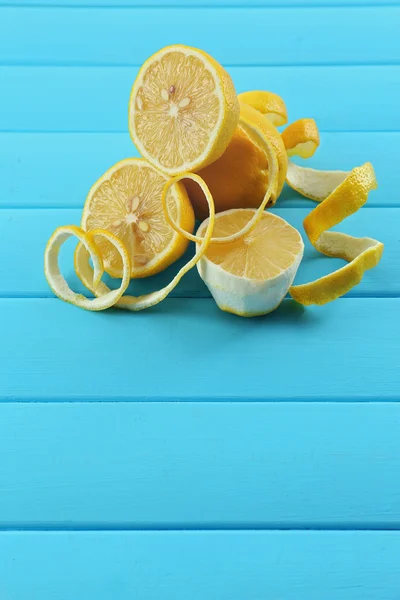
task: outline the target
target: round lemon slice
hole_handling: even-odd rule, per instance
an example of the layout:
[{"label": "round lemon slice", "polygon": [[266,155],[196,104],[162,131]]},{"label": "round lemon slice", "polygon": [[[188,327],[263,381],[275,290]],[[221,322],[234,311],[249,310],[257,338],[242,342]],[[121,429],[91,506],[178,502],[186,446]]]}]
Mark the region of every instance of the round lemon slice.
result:
[{"label": "round lemon slice", "polygon": [[282,98],[278,95],[272,92],[255,90],[255,91],[244,92],[238,95],[239,102],[249,105],[266,116],[272,124],[278,127],[286,124],[288,119],[286,105]]},{"label": "round lemon slice", "polygon": [[[199,273],[209,289],[217,304],[222,310],[246,317],[264,315],[274,310],[281,303],[293,281],[303,256],[304,244],[298,231],[281,218],[269,212],[264,212],[254,228],[242,238],[225,244],[211,243],[206,252],[197,265]],[[214,234],[218,237],[228,237],[244,229],[247,223],[253,218],[256,211],[252,209],[234,209],[215,215]],[[209,224],[207,219],[199,228],[197,235],[201,236]]]},{"label": "round lemon slice", "polygon": [[[120,239],[129,252],[131,263],[131,278],[147,277],[163,270],[180,258],[187,248],[188,242],[183,236],[173,230],[166,221],[161,201],[162,193],[168,178],[160,173],[145,160],[133,158],[121,161],[109,169],[92,187],[87,198],[83,212],[81,226],[86,231],[100,228],[107,230]],[[179,183],[170,188],[167,200],[169,209],[184,230],[192,232],[194,227],[194,213],[183,184]],[[120,253],[116,251],[115,245],[111,244],[107,238],[103,237],[98,239],[98,246],[103,259],[105,269],[112,277],[123,277],[123,265]]]},{"label": "round lemon slice", "polygon": [[218,62],[201,50],[181,45],[173,45],[162,49],[152,56],[144,63],[132,88],[129,104],[129,128],[132,139],[142,155],[161,171],[170,175],[176,175],[188,171],[195,171],[213,162],[222,155],[230,141],[239,119],[239,105],[233,83],[229,75]]}]

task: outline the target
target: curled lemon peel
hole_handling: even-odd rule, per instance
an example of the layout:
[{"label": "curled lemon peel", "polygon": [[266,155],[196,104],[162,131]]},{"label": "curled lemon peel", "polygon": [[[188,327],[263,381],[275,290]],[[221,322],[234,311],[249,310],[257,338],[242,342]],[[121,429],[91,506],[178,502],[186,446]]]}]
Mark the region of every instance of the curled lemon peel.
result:
[{"label": "curled lemon peel", "polygon": [[282,139],[286,149],[288,157],[296,155],[306,159],[311,157],[315,152],[320,143],[319,131],[316,123],[314,119],[304,118],[291,123],[282,133]]},{"label": "curled lemon peel", "polygon": [[272,92],[266,91],[255,90],[241,93],[238,96],[239,101],[244,103],[254,108],[266,116],[271,123],[277,127],[285,125],[288,119],[286,106],[284,100],[278,95]]},{"label": "curled lemon peel", "polygon": [[[97,229],[88,233],[76,226],[64,226],[56,229],[47,244],[44,257],[45,275],[49,285],[55,295],[62,300],[84,309],[92,311],[100,311],[111,307],[120,299],[129,285],[131,265],[129,255],[123,243],[114,235],[104,229]],[[104,272],[103,260],[95,242],[95,236],[103,236],[114,246],[121,256],[123,267],[123,275],[120,287],[115,290],[110,290],[102,297],[91,299],[73,291],[61,273],[58,258],[61,247],[69,238],[74,236],[77,238],[87,254],[88,258],[92,259],[93,267],[91,267],[93,293],[102,284],[101,279]]]},{"label": "curled lemon peel", "polygon": [[[183,276],[191,269],[195,266],[205,253],[212,238],[215,218],[215,211],[213,199],[206,185],[200,177],[190,173],[191,178],[201,186],[208,202],[210,215],[208,225],[204,236],[200,241],[201,243],[194,257],[183,266],[168,285],[156,291],[140,296],[125,295],[119,298],[114,307],[136,312],[149,308],[158,304],[165,299],[168,295],[177,285]],[[81,243],[77,247],[74,260],[76,273],[84,285],[100,299],[105,297],[110,293],[110,289],[104,282],[100,281],[96,287],[95,282],[95,272],[89,261],[90,255],[85,244]]]},{"label": "curled lemon peel", "polygon": [[[269,176],[268,185],[263,200],[250,221],[239,231],[231,235],[224,237],[215,237],[211,239],[211,243],[228,243],[242,238],[252,230],[262,218],[262,214],[269,200],[276,192],[278,183],[279,167],[275,151],[271,142],[264,134],[258,126],[245,116],[241,115],[239,124],[253,141],[265,152],[268,162],[268,170]],[[185,231],[174,221],[169,212],[167,201],[167,194],[172,186],[183,179],[188,178],[194,180],[200,185],[204,192],[208,201],[211,194],[205,182],[197,175],[190,173],[184,173],[169,180],[165,186],[162,195],[162,203],[166,220],[173,229],[189,240],[199,244],[202,242],[203,238]]]},{"label": "curled lemon peel", "polygon": [[[306,284],[290,287],[289,292],[294,299],[300,303],[306,305],[316,304],[323,305],[344,295],[362,280],[365,271],[374,267],[380,262],[384,247],[382,243],[371,238],[357,238],[343,233],[328,231],[334,226],[359,210],[367,200],[369,192],[377,187],[374,170],[369,162],[346,173],[345,179],[330,192],[331,185],[326,187],[329,192],[328,196],[313,210],[308,214],[304,221],[304,228],[309,239],[314,248],[327,256],[345,259],[349,264],[328,275]],[[317,171],[313,170],[312,176],[329,182],[329,172]],[[343,177],[339,174],[338,179]]]},{"label": "curled lemon peel", "polygon": [[[370,191],[378,187],[373,167],[368,162],[349,171],[324,171],[301,167],[289,160],[286,181],[290,187],[306,197],[320,203],[317,207],[308,214],[303,223],[306,234],[314,248],[325,255],[346,260],[348,264],[332,273],[308,283],[290,287],[289,292],[294,299],[304,305],[323,305],[336,299],[347,293],[361,281],[366,270],[371,269],[378,264],[382,256],[384,245],[377,240],[368,237],[358,238],[343,233],[328,231],[333,227],[360,209],[366,202]],[[289,156],[311,157],[319,144],[319,132],[314,119],[300,119],[287,127],[282,135]]]}]

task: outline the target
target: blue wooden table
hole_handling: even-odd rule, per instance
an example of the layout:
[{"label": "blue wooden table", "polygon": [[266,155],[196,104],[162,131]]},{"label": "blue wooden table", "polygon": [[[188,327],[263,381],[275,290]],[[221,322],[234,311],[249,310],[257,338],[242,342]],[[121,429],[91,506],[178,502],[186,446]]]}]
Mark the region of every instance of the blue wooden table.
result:
[{"label": "blue wooden table", "polygon": [[[56,0],[0,0],[0,600],[400,600],[400,591],[400,75],[400,0],[353,0],[349,5],[341,0],[217,0]],[[194,269],[165,303],[142,314],[84,312],[54,299],[43,276],[43,250],[56,225],[79,223],[81,206],[92,183],[115,161],[136,154],[127,134],[127,103],[131,85],[143,60],[165,44],[182,43],[203,48],[229,68],[238,92],[258,88],[275,91],[286,100],[290,118],[315,117],[323,140],[310,164],[316,168],[347,169],[371,160],[380,183],[365,207],[339,228],[353,235],[374,237],[386,243],[383,260],[348,296],[326,307],[302,308],[288,300],[269,317],[245,320],[220,312]],[[286,188],[275,211],[302,231],[302,219],[314,205]],[[296,282],[301,283],[335,270],[342,262],[321,256],[308,246]],[[134,283],[136,293],[162,285],[177,269],[176,265],[155,280]],[[62,256],[64,269],[73,284],[72,244]]]}]

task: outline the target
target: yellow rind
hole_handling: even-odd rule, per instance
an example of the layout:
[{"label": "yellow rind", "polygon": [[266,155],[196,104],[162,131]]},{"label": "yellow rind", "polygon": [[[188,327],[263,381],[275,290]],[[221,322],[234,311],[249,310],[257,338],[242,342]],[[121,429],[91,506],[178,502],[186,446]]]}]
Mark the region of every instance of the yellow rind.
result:
[{"label": "yellow rind", "polygon": [[[304,305],[318,304],[323,305],[344,295],[360,282],[365,271],[374,267],[380,262],[384,247],[381,242],[368,238],[357,238],[341,233],[328,231],[361,208],[367,200],[369,192],[377,187],[374,170],[370,163],[366,163],[360,167],[354,168],[336,189],[304,219],[304,228],[311,243],[319,251],[328,256],[341,258],[347,260],[349,264],[334,272],[313,282],[297,286],[292,286],[289,292],[294,299]],[[321,176],[326,176],[327,172],[321,172]]]},{"label": "yellow rind", "polygon": [[320,140],[318,128],[314,119],[304,118],[291,123],[282,133],[282,139],[289,157],[296,155],[306,159],[312,156],[315,152],[320,143]]},{"label": "yellow rind", "polygon": [[[76,226],[64,226],[56,229],[46,245],[44,260],[45,266],[45,275],[49,285],[55,295],[62,300],[75,306],[92,311],[100,311],[111,307],[118,302],[129,285],[131,268],[129,254],[122,242],[106,230],[98,229],[88,233]],[[102,285],[101,278],[104,271],[103,262],[95,242],[95,236],[103,236],[114,245],[121,256],[124,268],[121,284],[116,290],[110,290],[100,298],[88,299],[84,295],[73,292],[60,272],[58,261],[59,252],[63,244],[72,236],[77,237],[88,256],[93,262],[94,270],[91,266],[92,278],[92,291],[96,290],[98,286]]]},{"label": "yellow rind", "polygon": [[272,92],[266,91],[255,90],[253,91],[244,92],[238,95],[239,102],[244,103],[252,107],[266,116],[269,121],[276,127],[285,125],[288,119],[286,105],[282,98],[278,95]]},{"label": "yellow rind", "polygon": [[[278,163],[279,171],[277,181],[276,190],[271,196],[268,206],[273,206],[276,202],[282,191],[286,179],[288,164],[288,159],[286,150],[281,136],[275,126],[263,115],[257,110],[251,106],[244,103],[240,102],[240,115],[239,126],[244,122],[252,125],[263,137],[263,142],[261,145],[259,140],[257,145],[265,152],[265,140],[269,141],[276,155]],[[253,139],[254,142],[254,134]]]}]

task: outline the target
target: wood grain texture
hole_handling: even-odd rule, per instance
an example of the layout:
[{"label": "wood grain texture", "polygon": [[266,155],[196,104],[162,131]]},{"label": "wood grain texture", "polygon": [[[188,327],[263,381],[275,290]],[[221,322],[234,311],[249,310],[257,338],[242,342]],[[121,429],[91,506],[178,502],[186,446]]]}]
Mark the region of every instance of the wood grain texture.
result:
[{"label": "wood grain texture", "polygon": [[[2,209],[0,213],[0,256],[6,256],[12,252],[12,269],[7,261],[0,262],[0,297],[54,297],[44,277],[43,260],[45,244],[56,228],[63,224],[80,224],[81,210],[75,209]],[[372,297],[400,296],[400,264],[398,258],[400,250],[400,241],[398,233],[398,225],[400,218],[400,209],[364,209],[335,228],[358,237],[369,236],[385,242],[385,253],[378,267],[366,273],[361,283],[348,293],[349,297]],[[303,219],[315,206],[310,200],[307,209],[274,209],[272,212],[281,216],[300,231],[305,243],[305,254],[294,283],[306,283],[331,272],[345,264],[342,260],[329,258],[317,252],[310,244],[303,228]],[[132,281],[129,290],[132,294],[138,295],[155,290],[167,285],[179,268],[193,255],[194,247],[192,244],[184,257],[164,272],[148,279]],[[209,293],[194,267],[182,280],[172,293],[172,297],[210,297]],[[73,289],[86,294],[88,293],[75,274],[73,263],[74,242],[68,242],[68,249],[62,250],[60,263],[63,271]],[[111,285],[115,285],[111,278],[106,278]]]},{"label": "wood grain texture", "polygon": [[[79,133],[73,134],[41,133],[0,133],[0,178],[2,183],[0,191],[0,207],[30,208],[45,207],[81,207],[92,184],[112,165],[119,160],[138,154],[127,133]],[[350,169],[367,161],[374,165],[379,185],[377,190],[370,194],[367,207],[400,206],[400,198],[397,172],[400,161],[400,132],[322,132],[321,144],[314,156],[308,161],[298,161],[318,169]],[[304,207],[308,209],[314,204],[287,188],[279,199],[279,207]]]},{"label": "wood grain texture", "polygon": [[[134,67],[19,67],[2,66],[0,70],[0,89],[7,89],[7,94],[1,98],[0,131],[85,132],[127,132],[127,106],[130,90],[138,70]],[[238,92],[250,89],[268,89],[281,95],[287,103],[290,121],[305,117],[315,118],[321,131],[347,130],[352,131],[399,131],[398,107],[400,96],[400,66],[374,66],[356,67],[337,67],[233,67],[229,69]]]},{"label": "wood grain texture", "polygon": [[400,404],[314,403],[164,403],[66,403],[60,404],[0,404],[0,455],[8,458],[0,462],[0,530],[5,528],[150,529],[398,529],[400,522],[400,445]]},{"label": "wood grain texture", "polygon": [[211,299],[169,299],[151,310],[135,314],[119,311],[89,313],[55,299],[24,299],[0,300],[0,323],[4,339],[0,347],[0,401],[32,400],[55,401],[62,399],[96,401],[112,400],[175,401],[197,400],[248,401],[317,400],[358,401],[363,400],[398,401],[400,388],[398,318],[400,299],[358,299],[343,299],[329,305],[305,309],[291,301],[285,301],[281,307],[265,318],[246,320],[220,311]]},{"label": "wood grain texture", "polygon": [[[400,61],[400,47],[396,40],[400,23],[400,7],[336,7],[319,9],[311,8],[292,9],[264,8],[249,10],[243,7],[233,8],[157,8],[157,19],[152,8],[122,9],[24,8],[0,7],[0,55],[2,64],[140,65],[159,48],[176,43],[178,31],[180,43],[204,49],[223,64],[236,65],[395,64]],[[252,32],[245,36],[246,43],[238,43],[244,32]],[[221,36],[222,27],[230,34]],[[138,30],[145,31],[147,35],[137,35]]]},{"label": "wood grain texture", "polygon": [[0,534],[0,588],[3,598],[19,600],[30,598],[45,600],[86,600],[90,598],[105,600],[136,598],[143,600],[158,600],[162,598],[203,600],[207,598],[214,600],[263,600],[267,598],[291,600],[308,600],[322,597],[326,600],[397,600],[400,584],[398,561],[400,550],[400,533],[357,532],[170,532],[44,533],[9,532]]}]

